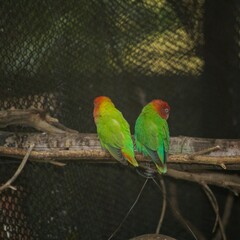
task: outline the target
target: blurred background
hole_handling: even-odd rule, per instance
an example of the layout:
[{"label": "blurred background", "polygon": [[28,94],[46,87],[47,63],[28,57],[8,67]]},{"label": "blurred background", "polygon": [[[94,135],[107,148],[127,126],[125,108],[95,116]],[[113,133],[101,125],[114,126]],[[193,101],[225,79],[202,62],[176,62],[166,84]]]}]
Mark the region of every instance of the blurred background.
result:
[{"label": "blurred background", "polygon": [[[240,132],[240,16],[240,2],[236,0],[100,0],[61,1],[30,0],[14,1],[0,1],[0,109],[18,108],[23,109],[32,107],[44,109],[60,120],[66,126],[85,133],[96,133],[92,115],[94,97],[101,95],[109,96],[131,125],[132,129],[143,105],[155,98],[165,99],[171,107],[169,122],[171,136],[186,135],[184,136],[219,138],[240,138]],[[107,239],[116,228],[136,198],[144,180],[133,171],[118,164],[111,165],[87,164],[73,162],[60,169],[47,164],[29,163],[16,182],[19,191],[8,190],[0,194],[0,238],[5,239],[45,239],[50,240],[69,239]],[[205,239],[211,239],[211,232],[215,217],[206,196],[198,185],[166,178],[169,197],[176,200],[183,215],[200,231],[205,235]],[[153,183],[149,182],[138,203],[114,239],[124,239],[155,231],[159,218],[162,201],[162,194]],[[191,236],[168,208],[161,232],[181,240],[192,240]],[[237,239],[240,212],[239,198],[235,198],[231,217],[227,226],[227,236],[231,239]],[[6,164],[2,158],[0,168],[0,183],[7,181],[18,165],[18,161]],[[213,188],[222,209],[228,192],[218,188]]]}]

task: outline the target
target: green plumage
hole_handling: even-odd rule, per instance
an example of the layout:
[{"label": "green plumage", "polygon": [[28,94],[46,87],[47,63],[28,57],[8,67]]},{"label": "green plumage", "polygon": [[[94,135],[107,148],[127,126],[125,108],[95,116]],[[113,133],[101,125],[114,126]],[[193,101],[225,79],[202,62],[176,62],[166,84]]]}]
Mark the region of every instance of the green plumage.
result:
[{"label": "green plumage", "polygon": [[125,119],[120,111],[116,109],[112,102],[102,102],[99,108],[96,112],[95,121],[97,127],[97,131],[102,147],[108,150],[113,157],[125,165],[128,162],[134,166],[139,166],[134,156],[134,149],[133,142],[131,136],[129,125]]},{"label": "green plumage", "polygon": [[167,155],[169,148],[170,139],[169,134],[169,130],[168,125],[166,120],[161,117],[154,107],[152,103],[150,103],[144,107],[136,122],[135,127],[135,138],[137,150],[147,156],[150,156],[156,166],[159,173],[166,173],[167,169],[166,164]]}]

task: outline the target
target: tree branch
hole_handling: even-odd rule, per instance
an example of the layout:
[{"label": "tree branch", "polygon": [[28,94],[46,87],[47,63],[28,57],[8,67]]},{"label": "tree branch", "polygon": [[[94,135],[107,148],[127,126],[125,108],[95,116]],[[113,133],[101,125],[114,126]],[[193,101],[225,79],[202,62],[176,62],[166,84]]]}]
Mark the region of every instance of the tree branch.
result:
[{"label": "tree branch", "polygon": [[[11,125],[26,125],[51,134],[18,134],[4,133],[0,134],[0,146],[9,147],[21,148],[19,149],[8,148],[8,149],[1,147],[0,151],[0,155],[18,158],[22,158],[25,154],[23,149],[28,147],[29,143],[35,142],[35,152],[33,152],[30,157],[33,161],[45,158],[48,161],[53,159],[64,160],[95,160],[99,162],[109,160],[113,161],[113,159],[106,151],[102,150],[96,134],[79,134],[74,130],[68,128],[59,123],[58,119],[52,117],[42,110],[36,109],[32,109],[22,110],[16,109],[12,110],[0,111],[0,127],[5,127]],[[195,163],[200,168],[207,168],[240,169],[240,140],[206,139],[187,137],[171,137],[170,155],[168,163],[174,165],[187,165],[193,168]],[[137,159],[141,162],[146,162],[150,159],[138,154]]]},{"label": "tree branch", "polygon": [[0,128],[4,128],[11,125],[23,125],[32,127],[40,131],[42,131],[50,133],[58,133],[73,132],[77,133],[77,131],[70,129],[59,123],[58,119],[51,117],[49,114],[42,110],[38,109],[25,109],[27,110],[19,109],[12,109],[14,110],[10,110],[0,111]]},{"label": "tree branch", "polygon": [[[224,211],[222,218],[222,222],[224,230],[225,230],[231,214],[234,201],[234,195],[230,192],[229,191],[226,201]],[[221,237],[221,230],[220,227],[216,234],[214,238],[212,239],[215,240],[219,240],[223,239]]]},{"label": "tree branch", "polygon": [[165,215],[167,205],[167,201],[166,196],[167,195],[165,183],[163,178],[160,178],[160,186],[162,190],[163,201],[162,206],[161,212],[158,224],[156,230],[156,232],[154,233],[159,234],[160,232],[160,231]]},{"label": "tree branch", "polygon": [[223,225],[222,220],[219,213],[219,208],[217,200],[211,189],[209,188],[207,184],[202,184],[203,189],[205,192],[211,204],[216,215],[216,219],[213,230],[214,232],[217,224],[218,222],[219,227],[222,237],[223,240],[227,240],[225,232]]},{"label": "tree branch", "polygon": [[[41,150],[40,158],[45,157],[49,158],[68,159],[92,159],[90,160],[96,159],[96,161],[103,160],[109,160],[113,161],[113,159],[106,151],[101,148],[100,143],[96,134],[80,134],[72,133],[56,134],[34,133],[12,133],[0,132],[0,154],[14,157],[18,158],[25,154],[20,149],[28,148],[29,142],[35,142],[35,151],[40,152]],[[168,163],[172,164],[205,165],[206,168],[209,165],[219,166],[224,163],[228,169],[233,165],[238,165],[240,170],[240,140],[210,139],[206,139],[182,137],[172,137],[171,140],[170,152]],[[136,154],[138,161],[143,162],[149,161],[149,159],[140,154]],[[32,153],[31,156],[37,158],[36,153]],[[15,151],[17,147],[20,151]],[[10,147],[7,149],[3,147]],[[207,149],[208,154],[205,153]]]},{"label": "tree branch", "polygon": [[235,175],[231,174],[208,171],[206,172],[188,172],[178,171],[173,169],[169,169],[167,173],[167,176],[177,179],[178,179],[199,183],[203,183],[217,186],[225,188],[230,190],[236,194],[240,193],[240,179],[239,175]]},{"label": "tree branch", "polygon": [[4,184],[0,187],[0,192],[8,188],[10,188],[14,190],[16,190],[16,188],[11,185],[16,179],[19,175],[23,169],[33,148],[34,146],[34,144],[31,144],[27,152],[18,168],[13,176]]},{"label": "tree branch", "polygon": [[[210,169],[222,169],[218,164],[223,163],[230,169],[240,169],[240,140],[235,140],[205,139],[182,137],[173,137],[171,140],[170,154],[168,162],[168,169],[167,176],[179,179],[196,182],[202,182],[226,188],[236,193],[240,193],[240,176],[221,172],[210,172],[205,170]],[[98,163],[118,163],[107,151],[102,149],[96,134],[80,134],[72,133],[56,134],[34,133],[12,133],[0,132],[0,156],[4,156],[21,159],[26,155],[29,144],[34,142],[35,146],[28,159],[34,161],[57,163],[59,166],[59,161],[77,160]],[[148,166],[155,170],[155,167],[149,159],[136,152],[136,158],[142,167]],[[220,146],[220,150],[209,153],[212,146]],[[208,155],[201,155],[203,150],[208,151]],[[187,169],[189,171],[181,171]],[[199,172],[200,168],[203,172]],[[196,168],[198,171],[194,171]]]},{"label": "tree branch", "polygon": [[[177,198],[177,187],[175,182],[170,182],[169,184],[169,188],[170,198],[169,198],[171,202],[172,208],[172,210],[177,219],[181,222],[183,226],[187,231],[189,230],[187,226],[187,225],[189,226],[190,230],[191,228],[192,230],[196,236],[198,240],[206,240],[205,236],[203,234],[195,225],[183,216],[179,207],[178,201]],[[175,214],[174,212],[175,210]],[[187,224],[186,226],[186,222]],[[177,214],[178,213],[180,214]]]}]

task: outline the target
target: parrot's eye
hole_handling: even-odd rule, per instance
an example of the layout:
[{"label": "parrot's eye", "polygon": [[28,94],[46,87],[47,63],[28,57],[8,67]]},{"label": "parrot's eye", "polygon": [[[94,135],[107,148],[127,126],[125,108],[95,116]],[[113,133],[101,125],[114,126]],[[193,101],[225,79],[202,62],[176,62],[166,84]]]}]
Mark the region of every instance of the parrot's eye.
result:
[{"label": "parrot's eye", "polygon": [[169,109],[166,108],[165,111],[167,113],[169,113]]}]

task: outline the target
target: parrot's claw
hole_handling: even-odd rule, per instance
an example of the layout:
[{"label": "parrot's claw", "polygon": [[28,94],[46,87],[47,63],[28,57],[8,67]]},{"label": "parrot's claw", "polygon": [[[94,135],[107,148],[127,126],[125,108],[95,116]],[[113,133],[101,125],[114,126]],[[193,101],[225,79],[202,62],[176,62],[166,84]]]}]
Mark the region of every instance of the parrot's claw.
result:
[{"label": "parrot's claw", "polygon": [[139,167],[137,168],[136,169],[137,173],[141,176],[145,178],[154,178],[159,174],[151,168],[147,167]]}]

